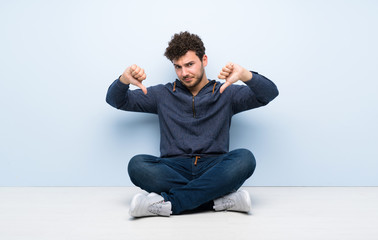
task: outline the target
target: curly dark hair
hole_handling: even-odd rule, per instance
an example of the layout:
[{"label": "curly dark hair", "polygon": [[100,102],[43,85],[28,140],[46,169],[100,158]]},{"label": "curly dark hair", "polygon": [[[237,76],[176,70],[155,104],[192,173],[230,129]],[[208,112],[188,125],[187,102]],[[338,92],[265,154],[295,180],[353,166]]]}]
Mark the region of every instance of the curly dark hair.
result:
[{"label": "curly dark hair", "polygon": [[203,43],[201,39],[198,35],[189,33],[190,32],[185,31],[185,32],[176,33],[172,38],[170,42],[169,42],[164,55],[171,61],[175,60],[186,54],[189,50],[195,51],[196,55],[200,58],[201,62],[205,52],[205,48]]}]

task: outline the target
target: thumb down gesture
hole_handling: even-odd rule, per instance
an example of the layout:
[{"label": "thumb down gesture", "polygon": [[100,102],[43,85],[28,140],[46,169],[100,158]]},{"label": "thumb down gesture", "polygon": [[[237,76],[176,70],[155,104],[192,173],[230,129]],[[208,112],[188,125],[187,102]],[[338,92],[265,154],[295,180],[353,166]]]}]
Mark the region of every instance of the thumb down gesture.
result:
[{"label": "thumb down gesture", "polygon": [[142,81],[146,79],[146,75],[144,71],[145,70],[141,68],[135,64],[125,69],[127,70],[125,70],[123,73],[120,78],[119,78],[122,83],[126,84],[130,84],[134,85],[138,87],[142,90],[144,94],[147,94],[147,89],[142,83]]},{"label": "thumb down gesture", "polygon": [[237,64],[229,62],[226,66],[225,65],[222,69],[219,75],[218,76],[219,79],[224,79],[227,81],[221,86],[220,91],[220,93],[223,93],[227,87],[236,82],[239,80],[245,82],[252,79],[252,73],[246,69]]}]

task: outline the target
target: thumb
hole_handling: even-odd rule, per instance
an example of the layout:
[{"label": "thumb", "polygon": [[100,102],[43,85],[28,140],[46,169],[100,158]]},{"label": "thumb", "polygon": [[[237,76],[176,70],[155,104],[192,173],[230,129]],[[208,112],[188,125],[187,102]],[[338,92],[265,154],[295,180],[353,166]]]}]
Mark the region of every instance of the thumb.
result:
[{"label": "thumb", "polygon": [[147,93],[147,89],[141,82],[137,82],[135,85],[141,89],[146,96]]},{"label": "thumb", "polygon": [[231,83],[227,81],[221,86],[220,91],[221,95],[225,89],[229,86],[231,85]]}]

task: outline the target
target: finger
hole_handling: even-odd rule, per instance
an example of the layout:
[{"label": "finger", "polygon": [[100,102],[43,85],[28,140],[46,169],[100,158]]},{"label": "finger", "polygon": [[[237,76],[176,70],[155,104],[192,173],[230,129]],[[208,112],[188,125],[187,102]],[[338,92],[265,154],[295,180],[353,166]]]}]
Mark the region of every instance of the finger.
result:
[{"label": "finger", "polygon": [[234,67],[234,64],[231,62],[230,62],[225,66],[232,71]]},{"label": "finger", "polygon": [[137,82],[135,85],[141,89],[146,96],[147,93],[147,89],[141,82]]},{"label": "finger", "polygon": [[134,64],[132,70],[133,68],[133,72],[139,71],[140,69],[140,67],[138,65]]},{"label": "finger", "polygon": [[129,67],[129,70],[130,74],[135,71],[135,70],[137,67],[136,63],[135,65],[134,63],[133,65]]},{"label": "finger", "polygon": [[138,66],[137,65],[134,70],[132,70],[131,74],[134,78],[138,78],[136,76],[143,70]]},{"label": "finger", "polygon": [[130,65],[130,74],[134,74],[137,72],[135,71],[139,71],[137,70],[141,68],[137,65],[135,64],[134,63],[131,67]]},{"label": "finger", "polygon": [[227,72],[220,72],[220,74],[219,75],[223,77],[220,79],[225,79],[231,74]]},{"label": "finger", "polygon": [[218,75],[218,79],[226,79],[226,77],[220,74]]},{"label": "finger", "polygon": [[136,66],[135,70],[131,73],[132,77],[138,80],[142,80],[140,79],[144,76],[142,75],[145,75],[144,69],[137,66]]},{"label": "finger", "polygon": [[227,82],[226,82],[221,86],[220,91],[221,95],[227,87],[231,85],[231,83]]},{"label": "finger", "polygon": [[224,66],[218,76],[219,79],[225,79],[230,75],[231,71],[231,70],[225,67]]},{"label": "finger", "polygon": [[231,73],[233,69],[227,65],[226,66],[222,68],[222,72],[224,72]]},{"label": "finger", "polygon": [[133,78],[134,78],[134,72],[137,67],[136,63],[135,65],[134,63],[133,65],[129,67],[124,71]]},{"label": "finger", "polygon": [[233,69],[233,63],[228,63],[227,65],[223,67],[218,77],[220,79],[225,79],[232,73]]},{"label": "finger", "polygon": [[137,78],[138,81],[142,81],[146,79],[146,75],[144,72],[143,75],[141,77]]},{"label": "finger", "polygon": [[145,74],[144,69],[140,69],[139,72],[135,72],[134,78],[135,77],[137,79],[141,78],[141,77]]}]

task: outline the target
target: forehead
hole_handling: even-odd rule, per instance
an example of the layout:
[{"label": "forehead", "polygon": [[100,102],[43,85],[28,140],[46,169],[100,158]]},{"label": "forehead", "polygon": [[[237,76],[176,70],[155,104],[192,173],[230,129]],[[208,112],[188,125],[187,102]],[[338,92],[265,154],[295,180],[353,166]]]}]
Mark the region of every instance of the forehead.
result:
[{"label": "forehead", "polygon": [[180,57],[179,58],[172,61],[174,63],[172,64],[178,65],[182,65],[189,62],[194,61],[200,61],[199,57],[197,56],[195,52],[190,50],[191,51],[186,52],[186,54]]}]

